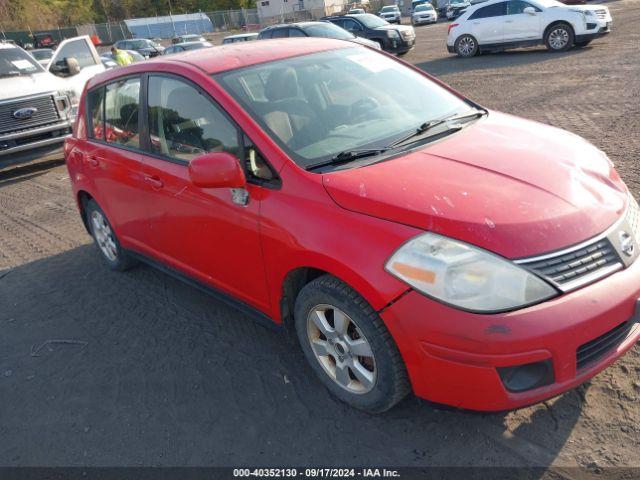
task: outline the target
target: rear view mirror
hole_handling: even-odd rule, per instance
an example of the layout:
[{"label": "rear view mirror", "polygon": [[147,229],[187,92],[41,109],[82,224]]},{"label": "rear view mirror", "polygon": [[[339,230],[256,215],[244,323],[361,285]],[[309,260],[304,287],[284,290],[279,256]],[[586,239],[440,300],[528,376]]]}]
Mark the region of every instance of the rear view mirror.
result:
[{"label": "rear view mirror", "polygon": [[533,7],[529,6],[530,7],[525,7],[522,12],[530,15],[535,15],[536,13],[535,9]]},{"label": "rear view mirror", "polygon": [[202,155],[195,158],[190,162],[188,168],[191,181],[196,186],[203,188],[243,188],[246,184],[246,179],[238,159],[232,154],[225,152],[215,152]]}]

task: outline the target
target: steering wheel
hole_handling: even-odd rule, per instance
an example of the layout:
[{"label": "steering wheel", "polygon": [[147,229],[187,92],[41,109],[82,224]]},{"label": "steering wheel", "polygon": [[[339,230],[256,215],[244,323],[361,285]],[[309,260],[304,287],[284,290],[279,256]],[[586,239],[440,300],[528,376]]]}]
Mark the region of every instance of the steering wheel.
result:
[{"label": "steering wheel", "polygon": [[350,107],[349,116],[353,122],[364,120],[374,111],[378,110],[381,106],[379,101],[372,97],[365,97],[353,103]]}]

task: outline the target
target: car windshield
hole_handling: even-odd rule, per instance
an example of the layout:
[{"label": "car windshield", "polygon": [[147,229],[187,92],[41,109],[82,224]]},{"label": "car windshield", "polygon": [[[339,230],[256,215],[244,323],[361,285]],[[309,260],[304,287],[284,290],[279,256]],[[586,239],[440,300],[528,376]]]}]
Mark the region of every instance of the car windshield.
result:
[{"label": "car windshield", "polygon": [[42,72],[44,70],[37,61],[30,55],[21,49],[16,47],[9,48],[0,48],[0,77],[17,76]]},{"label": "car windshield", "polygon": [[186,50],[194,50],[212,46],[211,44],[208,44],[204,42],[201,42],[197,43],[193,43],[185,45],[182,47]]},{"label": "car windshield", "polygon": [[395,12],[397,9],[397,7],[393,6],[384,6],[381,11],[384,12]]},{"label": "car windshield", "polygon": [[338,39],[350,40],[354,38],[354,35],[340,27],[331,23],[321,23],[319,24],[315,24],[304,26],[303,29],[309,36],[316,37],[322,37]]},{"label": "car windshield", "polygon": [[40,50],[33,50],[30,52],[33,57],[37,60],[44,60],[52,58],[53,54],[53,50],[47,49],[44,49]]},{"label": "car windshield", "polygon": [[132,48],[138,49],[143,48],[151,48],[155,47],[155,44],[149,40],[143,39],[138,39],[136,40],[130,40],[128,41]]},{"label": "car windshield", "polygon": [[377,28],[377,27],[389,25],[389,23],[385,20],[372,14],[366,14],[358,16],[358,20],[360,20],[366,27],[371,28]]},{"label": "car windshield", "polygon": [[428,11],[433,10],[433,7],[430,5],[424,4],[423,4],[416,6],[416,7],[414,11],[417,12],[424,11]]},{"label": "car windshield", "polygon": [[473,108],[464,101],[419,73],[386,56],[364,48],[357,47],[324,52],[261,64],[218,74],[214,77],[245,109],[297,164],[305,168],[333,158],[341,152],[367,148],[381,148],[417,129],[421,124],[453,114],[473,112]]}]

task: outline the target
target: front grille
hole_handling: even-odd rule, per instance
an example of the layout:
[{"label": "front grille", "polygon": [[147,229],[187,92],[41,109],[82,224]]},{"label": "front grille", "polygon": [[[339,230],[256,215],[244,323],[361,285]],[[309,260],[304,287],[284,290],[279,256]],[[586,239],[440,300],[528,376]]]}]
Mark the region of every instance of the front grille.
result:
[{"label": "front grille", "polygon": [[632,319],[622,323],[600,336],[580,346],[576,351],[577,368],[581,369],[602,357],[622,343],[627,337],[635,324]]},{"label": "front grille", "polygon": [[[0,103],[0,134],[14,133],[31,128],[41,126],[58,122],[60,118],[55,103],[53,96],[47,95],[3,103]],[[16,119],[13,115],[14,112],[23,108],[36,108],[37,112],[30,118],[23,120]]]},{"label": "front grille", "polygon": [[606,17],[606,10],[602,9],[597,9],[596,11],[595,9],[595,14],[596,14],[598,18],[603,19],[607,18]]},{"label": "front grille", "polygon": [[551,255],[540,260],[527,262],[526,260],[518,263],[525,266],[539,275],[545,277],[559,285],[566,285],[570,283],[576,283],[588,276],[597,276],[597,272],[605,274],[607,267],[621,266],[619,257],[607,238],[603,238],[578,249],[556,255]]},{"label": "front grille", "polygon": [[640,242],[640,208],[637,202],[633,196],[629,194],[628,199],[628,206],[626,214],[626,220],[635,237],[638,242]]}]

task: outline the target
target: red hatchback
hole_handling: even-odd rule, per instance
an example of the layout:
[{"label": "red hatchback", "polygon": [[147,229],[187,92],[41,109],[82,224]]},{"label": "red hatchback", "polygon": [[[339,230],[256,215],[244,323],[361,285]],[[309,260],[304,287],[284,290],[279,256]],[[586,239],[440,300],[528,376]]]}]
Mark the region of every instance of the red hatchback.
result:
[{"label": "red hatchback", "polygon": [[390,408],[410,391],[433,401],[479,410],[500,410],[522,406],[556,395],[592,377],[633,346],[640,335],[636,305],[640,292],[640,210],[605,154],[575,134],[485,109],[421,71],[383,53],[345,42],[311,38],[230,45],[132,65],[94,77],[86,87],[73,137],[66,140],[66,160],[81,216],[108,266],[121,271],[143,260],[210,290],[269,324],[295,332],[308,361],[329,390],[350,405],[375,413]]}]

